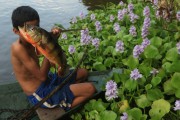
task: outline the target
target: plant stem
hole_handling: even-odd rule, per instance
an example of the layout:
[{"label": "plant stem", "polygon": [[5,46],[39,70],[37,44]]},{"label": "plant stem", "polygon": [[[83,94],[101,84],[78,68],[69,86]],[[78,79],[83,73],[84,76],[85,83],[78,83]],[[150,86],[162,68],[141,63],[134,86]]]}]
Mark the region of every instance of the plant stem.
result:
[{"label": "plant stem", "polygon": [[174,112],[170,111],[170,113],[178,118],[178,114],[177,116]]},{"label": "plant stem", "polygon": [[129,99],[129,104],[130,104],[135,93],[135,90],[131,96],[130,101]]}]

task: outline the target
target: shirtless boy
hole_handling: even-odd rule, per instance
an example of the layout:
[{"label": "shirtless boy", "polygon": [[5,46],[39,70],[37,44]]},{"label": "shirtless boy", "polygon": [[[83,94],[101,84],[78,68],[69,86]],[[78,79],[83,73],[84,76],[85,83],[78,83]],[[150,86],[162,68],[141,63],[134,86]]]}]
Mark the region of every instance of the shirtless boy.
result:
[{"label": "shirtless boy", "polygon": [[[28,97],[29,101],[34,105],[36,104],[48,94],[64,80],[65,78],[58,77],[56,74],[49,74],[49,72],[51,65],[49,61],[44,56],[44,58],[41,65],[39,65],[39,60],[34,47],[25,40],[20,33],[18,29],[18,26],[22,26],[25,24],[29,24],[39,26],[40,22],[40,19],[38,14],[37,11],[29,6],[20,6],[13,11],[11,20],[12,18],[13,29],[14,33],[18,35],[19,39],[14,42],[11,47],[11,59],[13,67],[14,72],[17,79],[24,92]],[[95,88],[92,83],[84,82],[87,78],[88,73],[86,69],[81,68],[77,70],[76,74],[71,78],[70,82],[65,85],[62,89],[57,92],[49,99],[45,102],[43,104],[41,107],[48,108],[60,107],[66,110],[67,110],[73,107],[82,102],[93,95],[96,91]],[[56,35],[57,31],[58,30],[56,30],[52,32]],[[82,82],[84,83],[79,83]]]}]

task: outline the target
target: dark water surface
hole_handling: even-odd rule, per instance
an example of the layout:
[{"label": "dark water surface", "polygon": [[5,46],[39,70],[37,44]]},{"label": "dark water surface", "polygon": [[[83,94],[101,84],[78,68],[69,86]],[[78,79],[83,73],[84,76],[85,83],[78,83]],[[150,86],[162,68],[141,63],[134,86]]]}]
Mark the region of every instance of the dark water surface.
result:
[{"label": "dark water surface", "polygon": [[77,16],[83,11],[84,14],[87,14],[88,10],[90,10],[98,8],[98,5],[106,4],[106,3],[110,1],[110,2],[119,3],[120,0],[0,0],[0,28],[1,26],[0,35],[0,42],[1,40],[0,49],[0,84],[9,83],[9,82],[13,82],[15,81],[15,77],[13,73],[12,66],[10,60],[10,46],[14,40],[15,42],[15,40],[19,37],[12,32],[11,17],[12,11],[19,6],[26,5],[28,5],[36,9],[40,15],[41,23],[40,22],[41,27],[49,31],[55,23],[59,23],[63,25],[66,28],[68,28],[70,24],[69,23],[72,17]]}]

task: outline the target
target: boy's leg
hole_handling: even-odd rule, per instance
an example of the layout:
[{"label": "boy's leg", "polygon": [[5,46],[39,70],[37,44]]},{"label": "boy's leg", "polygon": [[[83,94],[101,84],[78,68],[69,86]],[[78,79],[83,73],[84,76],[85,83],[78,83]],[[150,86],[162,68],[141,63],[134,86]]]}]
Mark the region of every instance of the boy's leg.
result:
[{"label": "boy's leg", "polygon": [[86,81],[88,77],[88,71],[85,69],[83,68],[81,68],[77,70],[77,74],[75,83],[78,83]]},{"label": "boy's leg", "polygon": [[70,85],[70,89],[74,95],[75,97],[72,103],[72,107],[73,107],[79,104],[80,103],[81,103],[92,96],[96,91],[96,89],[92,83],[80,83],[76,84],[72,84]]}]

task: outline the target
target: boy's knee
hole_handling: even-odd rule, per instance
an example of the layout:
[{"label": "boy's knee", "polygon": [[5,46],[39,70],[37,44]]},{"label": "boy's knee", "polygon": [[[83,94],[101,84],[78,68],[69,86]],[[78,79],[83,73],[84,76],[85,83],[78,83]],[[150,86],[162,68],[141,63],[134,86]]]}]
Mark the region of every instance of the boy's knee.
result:
[{"label": "boy's knee", "polygon": [[78,79],[84,80],[83,81],[87,79],[88,75],[88,71],[86,69],[82,68],[80,69],[78,69],[78,77],[79,75]]},{"label": "boy's knee", "polygon": [[96,90],[95,86],[91,83],[89,83],[88,90],[90,93],[90,94],[94,94],[96,91]]},{"label": "boy's knee", "polygon": [[84,77],[87,77],[88,75],[88,71],[86,69],[82,68],[81,69],[80,71]]}]

